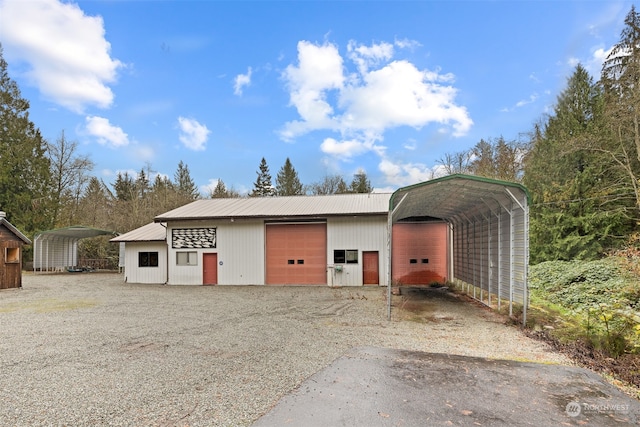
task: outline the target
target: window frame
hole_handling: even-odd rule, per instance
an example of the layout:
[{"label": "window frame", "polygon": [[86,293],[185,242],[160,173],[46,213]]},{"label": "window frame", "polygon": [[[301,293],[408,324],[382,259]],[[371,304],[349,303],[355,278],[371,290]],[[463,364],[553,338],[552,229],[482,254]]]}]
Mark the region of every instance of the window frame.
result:
[{"label": "window frame", "polygon": [[[138,251],[138,268],[154,268],[159,267],[159,251]],[[147,262],[143,266],[142,258],[145,254]],[[152,261],[155,261],[155,266],[154,264]]]},{"label": "window frame", "polygon": [[359,264],[359,250],[355,249],[334,249],[334,264]]},{"label": "window frame", "polygon": [[[198,266],[198,251],[176,251],[176,266]],[[182,256],[186,256],[186,260],[181,260]]]},{"label": "window frame", "polygon": [[20,248],[14,247],[5,247],[5,257],[4,259],[6,264],[16,264],[20,263]]}]

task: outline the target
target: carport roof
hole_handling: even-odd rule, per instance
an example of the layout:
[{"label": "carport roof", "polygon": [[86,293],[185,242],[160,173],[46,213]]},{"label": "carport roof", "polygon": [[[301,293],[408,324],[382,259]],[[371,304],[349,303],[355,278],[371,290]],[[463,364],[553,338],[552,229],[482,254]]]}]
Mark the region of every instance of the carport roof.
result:
[{"label": "carport roof", "polygon": [[62,228],[44,231],[40,232],[35,235],[35,239],[48,238],[57,238],[55,237],[64,238],[79,239],[96,237],[103,235],[114,235],[118,234],[112,231],[104,230],[83,226],[71,226]]},{"label": "carport roof", "polygon": [[521,206],[529,204],[530,197],[526,187],[516,183],[467,175],[456,174],[397,189],[390,198],[389,209],[393,214],[393,221],[427,216],[449,221],[464,218],[472,218],[478,215],[482,215],[488,211],[495,211],[510,206],[515,202]]}]

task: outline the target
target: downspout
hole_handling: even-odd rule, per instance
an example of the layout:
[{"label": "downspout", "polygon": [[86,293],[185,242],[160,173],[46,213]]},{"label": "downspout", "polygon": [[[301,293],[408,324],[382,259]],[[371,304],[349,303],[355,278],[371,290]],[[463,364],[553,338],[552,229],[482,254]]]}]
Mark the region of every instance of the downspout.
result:
[{"label": "downspout", "polygon": [[168,239],[167,232],[168,234],[168,229],[166,225],[162,223],[159,224],[164,227],[166,231],[165,232],[165,242],[166,254],[165,259],[166,257],[165,263],[166,261],[165,280],[164,285],[168,285],[169,267],[169,254]]}]

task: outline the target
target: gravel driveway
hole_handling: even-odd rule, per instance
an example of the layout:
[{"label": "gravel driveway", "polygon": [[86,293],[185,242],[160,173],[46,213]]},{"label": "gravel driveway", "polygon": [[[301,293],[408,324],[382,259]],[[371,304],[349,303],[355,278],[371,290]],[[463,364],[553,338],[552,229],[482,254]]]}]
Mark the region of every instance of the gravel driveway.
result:
[{"label": "gravel driveway", "polygon": [[41,425],[220,426],[249,425],[303,381],[355,346],[371,346],[517,360],[571,363],[542,344],[525,337],[516,327],[504,325],[498,315],[440,292],[426,302],[400,296],[394,297],[394,313],[392,322],[386,320],[385,288],[272,287],[192,287],[124,284],[119,273],[25,274],[23,279],[23,289],[0,291],[0,425],[29,426]]}]

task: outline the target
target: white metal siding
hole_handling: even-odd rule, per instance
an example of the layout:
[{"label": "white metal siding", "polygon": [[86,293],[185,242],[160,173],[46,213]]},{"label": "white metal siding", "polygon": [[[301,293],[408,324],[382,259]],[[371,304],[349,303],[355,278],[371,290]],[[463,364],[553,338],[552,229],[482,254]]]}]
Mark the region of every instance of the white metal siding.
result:
[{"label": "white metal siding", "polygon": [[335,286],[354,286],[363,284],[362,251],[379,251],[379,271],[380,283],[384,284],[383,278],[387,276],[388,257],[387,252],[387,216],[364,217],[332,218],[327,219],[327,262],[329,266],[333,266],[334,249],[358,249],[358,264],[343,264],[343,272],[335,272],[334,268],[327,268],[327,284]]},{"label": "white metal siding", "polygon": [[218,227],[218,284],[261,285],[265,284],[265,255],[264,222],[257,220],[237,220],[233,223],[225,224]]},{"label": "white metal siding", "polygon": [[452,251],[454,262],[454,279],[468,285],[473,285],[473,296],[483,301],[491,303],[492,294],[510,302],[524,303],[527,299],[526,284],[528,261],[528,207],[523,208],[514,202],[508,206],[503,206],[499,209],[477,217],[454,220],[454,247]]},{"label": "white metal siding", "polygon": [[[124,276],[126,283],[163,284],[167,281],[167,246],[165,242],[125,242]],[[158,252],[158,267],[138,267],[139,260],[138,256],[139,252]]]},{"label": "white metal siding", "polygon": [[[264,285],[264,222],[260,220],[240,220],[197,221],[191,222],[186,221],[173,224],[168,228],[168,235],[171,236],[173,228],[216,228],[216,248],[196,249],[175,249],[171,247],[170,238],[168,245],[169,284],[182,285],[203,285],[203,253],[218,253],[218,285]],[[176,261],[176,252],[193,251],[197,252],[197,265],[179,266]]]}]

